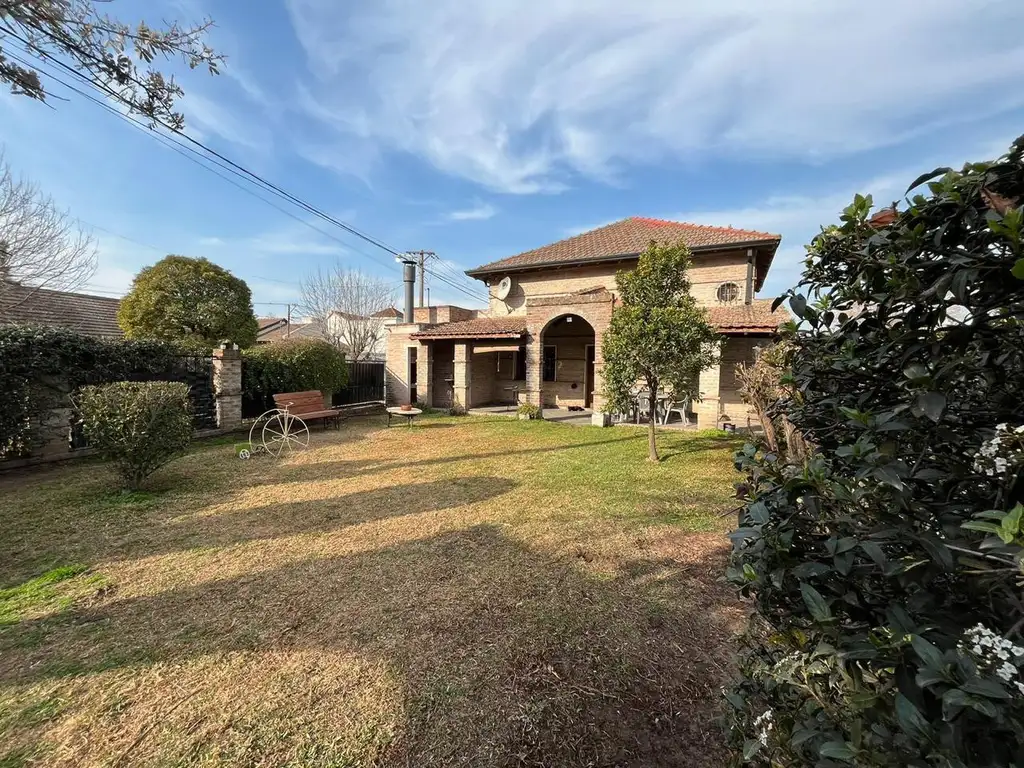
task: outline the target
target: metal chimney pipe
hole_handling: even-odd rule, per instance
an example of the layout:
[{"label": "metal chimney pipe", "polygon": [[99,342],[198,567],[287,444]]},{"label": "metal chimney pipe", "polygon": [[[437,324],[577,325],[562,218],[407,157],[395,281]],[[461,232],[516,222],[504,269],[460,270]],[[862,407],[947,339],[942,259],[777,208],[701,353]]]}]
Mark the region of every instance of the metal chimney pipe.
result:
[{"label": "metal chimney pipe", "polygon": [[412,323],[414,319],[414,288],[416,277],[416,263],[412,261],[403,261],[404,268],[403,275],[405,298],[404,314],[403,321],[406,323]]}]

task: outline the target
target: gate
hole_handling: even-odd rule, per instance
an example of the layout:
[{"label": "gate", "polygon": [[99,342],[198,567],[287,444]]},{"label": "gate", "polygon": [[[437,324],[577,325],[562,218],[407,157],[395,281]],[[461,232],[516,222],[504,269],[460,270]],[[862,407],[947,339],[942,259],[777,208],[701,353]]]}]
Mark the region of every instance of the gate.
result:
[{"label": "gate", "polygon": [[384,401],[384,379],[385,363],[381,361],[361,361],[348,363],[349,378],[348,385],[339,392],[334,393],[332,402],[334,406]]}]

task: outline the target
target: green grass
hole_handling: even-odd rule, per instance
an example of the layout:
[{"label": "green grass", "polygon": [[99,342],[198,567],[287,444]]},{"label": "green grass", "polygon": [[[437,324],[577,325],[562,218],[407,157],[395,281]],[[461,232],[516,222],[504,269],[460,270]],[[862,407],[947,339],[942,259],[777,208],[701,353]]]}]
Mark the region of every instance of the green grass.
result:
[{"label": "green grass", "polygon": [[646,432],[627,428],[600,429],[501,418],[426,416],[413,427],[384,428],[382,419],[352,419],[341,432],[315,432],[309,449],[279,461],[264,456],[241,462],[229,444],[205,444],[155,474],[145,492],[120,493],[113,473],[101,464],[76,465],[0,479],[0,529],[0,766],[146,764],[180,765],[396,766],[641,764],[710,766],[722,764],[722,747],[714,725],[719,687],[731,656],[730,637],[742,613],[720,582],[735,477],[730,458],[739,441],[720,433],[666,432],[658,436],[663,462],[647,462]]}]

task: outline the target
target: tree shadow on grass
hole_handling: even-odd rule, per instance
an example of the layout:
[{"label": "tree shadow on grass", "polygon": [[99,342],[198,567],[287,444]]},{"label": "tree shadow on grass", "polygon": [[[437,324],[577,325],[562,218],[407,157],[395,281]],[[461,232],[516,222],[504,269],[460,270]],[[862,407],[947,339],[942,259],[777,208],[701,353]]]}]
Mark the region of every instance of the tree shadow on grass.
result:
[{"label": "tree shadow on grass", "polygon": [[[244,722],[251,764],[278,764],[299,738],[320,749],[345,748],[351,765],[719,766],[725,762],[714,718],[730,655],[729,636],[737,612],[728,594],[714,579],[722,568],[723,548],[716,544],[682,561],[667,557],[627,562],[613,578],[592,573],[575,557],[552,557],[506,537],[496,525],[480,526],[346,556],[287,563],[278,568],[139,598],[106,601],[42,620],[19,622],[0,636],[0,685],[20,685],[74,678],[85,687],[92,672],[116,673],[131,688],[134,706],[192,691],[193,704],[162,717],[165,738],[134,744],[133,760],[188,764],[188,759],[231,739]],[[360,693],[373,682],[348,667],[353,656],[385,665],[401,692],[365,723],[388,732],[383,740],[339,745],[330,727],[310,734],[290,725],[315,716],[349,722]],[[258,705],[269,693],[255,677],[218,694],[234,704],[223,712],[201,703],[210,692],[209,664],[283,664],[295,655],[316,660],[294,687],[273,694],[273,721],[262,721]],[[129,708],[122,716],[90,723],[79,714],[64,735],[100,752],[80,756],[99,763],[130,740],[140,727]],[[345,681],[345,694],[308,694],[326,679]],[[197,713],[211,722],[201,733],[191,734]],[[75,730],[85,728],[96,738],[82,740]],[[160,665],[160,675],[145,676],[151,665]],[[18,643],[30,634],[41,643]]]}]

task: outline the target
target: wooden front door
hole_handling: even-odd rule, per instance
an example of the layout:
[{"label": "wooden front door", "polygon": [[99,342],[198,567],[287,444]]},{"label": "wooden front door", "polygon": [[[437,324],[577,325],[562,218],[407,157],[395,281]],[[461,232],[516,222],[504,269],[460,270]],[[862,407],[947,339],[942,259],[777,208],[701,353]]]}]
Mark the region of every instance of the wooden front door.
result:
[{"label": "wooden front door", "polygon": [[595,367],[595,345],[587,345],[585,352],[586,361],[585,366],[585,408],[592,408],[593,404],[593,395]]}]

